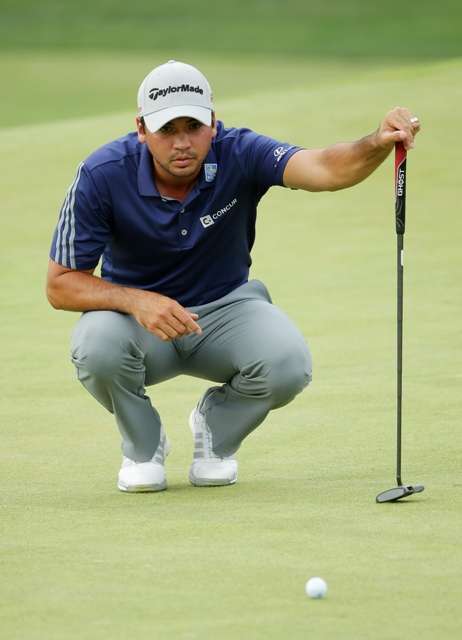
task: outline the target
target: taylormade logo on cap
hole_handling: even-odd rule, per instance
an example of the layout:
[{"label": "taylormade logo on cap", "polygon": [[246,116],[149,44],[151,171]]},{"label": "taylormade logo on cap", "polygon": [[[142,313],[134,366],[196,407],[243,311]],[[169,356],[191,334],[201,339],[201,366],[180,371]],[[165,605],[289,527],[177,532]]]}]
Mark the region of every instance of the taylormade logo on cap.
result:
[{"label": "taylormade logo on cap", "polygon": [[184,63],[172,60],[153,69],[143,81],[138,92],[138,113],[143,118],[148,129],[152,132],[156,131],[169,121],[179,117],[190,117],[198,120],[207,126],[211,125],[213,108],[211,88],[206,78],[199,70],[192,66]]},{"label": "taylormade logo on cap", "polygon": [[194,87],[184,84],[180,86],[170,86],[164,89],[154,88],[151,89],[148,94],[151,99],[155,101],[159,96],[165,97],[168,93],[185,92],[193,92],[202,94],[205,92],[198,86]]}]

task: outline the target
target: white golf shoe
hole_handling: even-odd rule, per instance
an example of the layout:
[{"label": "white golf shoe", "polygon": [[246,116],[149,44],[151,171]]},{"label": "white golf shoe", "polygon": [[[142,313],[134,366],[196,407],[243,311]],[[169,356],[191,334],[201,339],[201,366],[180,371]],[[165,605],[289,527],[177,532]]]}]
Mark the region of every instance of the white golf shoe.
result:
[{"label": "white golf shoe", "polygon": [[191,413],[189,419],[189,425],[193,434],[194,440],[194,450],[193,461],[190,468],[189,475],[190,482],[196,486],[217,486],[234,484],[237,479],[238,464],[235,458],[231,456],[227,457],[219,457],[213,452],[212,445],[212,435],[203,415],[196,407]]},{"label": "white golf shoe", "polygon": [[167,488],[167,484],[164,463],[167,456],[170,450],[170,445],[166,437],[163,427],[161,426],[160,441],[155,453],[151,460],[146,462],[136,462],[124,456],[118,476],[118,487],[121,491],[130,492],[148,492],[161,491]]}]

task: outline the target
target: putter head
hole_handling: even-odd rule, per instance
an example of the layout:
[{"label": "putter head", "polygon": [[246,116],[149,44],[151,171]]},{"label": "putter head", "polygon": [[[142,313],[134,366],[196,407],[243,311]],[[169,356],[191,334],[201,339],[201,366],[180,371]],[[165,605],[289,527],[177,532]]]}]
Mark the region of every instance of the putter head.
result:
[{"label": "putter head", "polygon": [[377,503],[392,502],[397,501],[401,499],[409,496],[415,493],[419,493],[425,490],[423,485],[401,485],[383,492],[377,495],[376,500]]}]

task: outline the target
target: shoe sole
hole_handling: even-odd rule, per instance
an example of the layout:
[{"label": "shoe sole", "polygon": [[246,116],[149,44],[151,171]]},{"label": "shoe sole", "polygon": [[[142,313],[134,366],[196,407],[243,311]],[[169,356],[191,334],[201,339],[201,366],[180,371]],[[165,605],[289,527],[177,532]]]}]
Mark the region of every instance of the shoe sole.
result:
[{"label": "shoe sole", "polygon": [[236,483],[237,477],[231,480],[227,481],[219,480],[215,480],[211,479],[207,480],[201,478],[197,478],[189,474],[190,483],[194,486],[201,487],[208,487],[223,486],[232,485]]},{"label": "shoe sole", "polygon": [[131,493],[158,492],[165,490],[167,487],[167,482],[157,485],[136,485],[131,487],[118,483],[118,489],[121,491]]}]

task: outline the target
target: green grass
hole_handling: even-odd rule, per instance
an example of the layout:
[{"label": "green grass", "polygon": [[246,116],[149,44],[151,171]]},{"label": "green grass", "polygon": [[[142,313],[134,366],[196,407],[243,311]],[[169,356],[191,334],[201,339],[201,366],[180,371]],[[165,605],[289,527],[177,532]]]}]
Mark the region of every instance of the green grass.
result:
[{"label": "green grass", "polygon": [[[155,66],[169,60],[170,54],[166,51],[143,53],[61,51],[57,52],[27,51],[18,52],[10,51],[0,55],[0,76],[13,79],[12,85],[0,103],[0,126],[28,125],[41,122],[51,122],[94,115],[104,115],[132,111],[126,123],[131,128],[136,110],[136,96],[139,85],[146,74]],[[197,66],[205,72],[212,85],[218,109],[223,99],[249,100],[250,105],[253,93],[267,92],[269,102],[284,100],[287,89],[301,87],[305,90],[335,82],[345,85],[372,69],[392,71],[395,66],[384,62],[318,61],[302,58],[274,60],[266,64],[260,56],[254,55],[237,58],[222,57],[211,59],[203,54],[191,52],[181,59]],[[240,73],[238,86],[233,80],[237,64],[245,64],[245,73]]]},{"label": "green grass", "polygon": [[[404,480],[425,483],[426,492],[405,504],[376,506],[374,495],[393,485],[395,403],[395,245],[391,159],[364,184],[342,193],[312,194],[275,189],[261,202],[252,276],[265,280],[276,302],[297,322],[310,344],[314,359],[313,385],[286,408],[276,411],[246,442],[240,454],[240,480],[237,486],[217,489],[193,489],[186,481],[192,446],[185,421],[206,382],[182,377],[149,390],[161,413],[174,447],[168,462],[169,491],[159,495],[127,496],[116,491],[115,480],[120,460],[117,434],[111,418],[78,385],[68,358],[68,337],[77,315],[51,310],[43,293],[47,251],[60,204],[78,162],[96,146],[131,129],[133,114],[127,97],[145,71],[141,55],[126,58],[113,70],[107,53],[92,55],[95,68],[109,71],[110,81],[88,71],[88,56],[71,53],[60,61],[45,53],[37,57],[36,83],[45,67],[54,69],[37,116],[17,118],[3,105],[0,138],[2,213],[0,252],[2,273],[1,464],[2,474],[2,577],[0,605],[3,636],[9,640],[100,640],[150,636],[163,640],[300,639],[315,636],[323,640],[458,639],[461,623],[459,596],[462,587],[460,433],[461,333],[460,198],[458,173],[462,60],[387,66],[373,63],[253,60],[240,69],[240,86],[229,72],[233,62],[199,60],[215,85],[218,114],[229,124],[245,125],[299,144],[316,145],[357,137],[373,129],[387,108],[406,103],[420,115],[424,128],[408,164],[408,221],[406,234]],[[81,116],[74,101],[51,105],[47,97],[69,90],[57,77],[69,61],[82,95]],[[326,601],[309,601],[304,594],[304,582],[312,575],[322,575],[331,587]],[[8,55],[11,66],[33,63],[30,54]],[[12,84],[12,92],[23,92],[20,76]],[[107,103],[105,88],[119,80]],[[307,82],[296,81],[302,71]]]},{"label": "green grass", "polygon": [[[57,0],[1,0],[0,48],[66,48],[132,50],[169,50],[173,58],[184,52],[201,51],[210,57],[258,51],[266,56],[302,55],[359,57],[414,58],[419,56],[443,58],[462,54],[461,27],[462,9],[459,0],[442,0],[438,3],[428,0],[420,0],[417,10],[398,0],[388,0],[386,7],[382,2],[361,0],[286,0],[282,3],[276,0],[236,0],[211,4],[205,0],[177,0],[173,6],[168,0],[149,3],[144,0],[82,0],[78,3],[68,3]],[[237,82],[241,74],[236,68]]]}]

